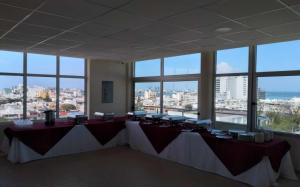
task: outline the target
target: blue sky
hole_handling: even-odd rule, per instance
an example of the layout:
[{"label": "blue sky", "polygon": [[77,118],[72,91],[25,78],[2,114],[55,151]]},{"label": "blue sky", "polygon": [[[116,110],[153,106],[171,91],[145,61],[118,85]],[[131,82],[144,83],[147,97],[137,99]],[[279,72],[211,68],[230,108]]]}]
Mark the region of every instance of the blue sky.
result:
[{"label": "blue sky", "polygon": [[136,62],[135,67],[135,76],[138,77],[158,76],[160,75],[160,59],[150,59],[152,60],[148,60],[140,61]]},{"label": "blue sky", "polygon": [[[56,56],[48,55],[35,54],[27,53],[27,69],[28,73],[37,74],[43,74],[56,75]],[[23,73],[23,53],[6,51],[0,51],[0,72],[17,73]],[[64,57],[60,57],[60,70],[61,74],[66,75],[75,75],[84,76],[84,59],[80,58]],[[0,76],[0,88],[5,88],[17,85],[22,83],[22,77],[10,76]],[[55,78],[32,78],[28,77],[28,85],[35,85],[47,87],[55,87]],[[76,79],[72,80],[66,79],[61,79],[61,84],[60,82],[62,88],[84,88],[84,84],[82,79]]]},{"label": "blue sky", "polygon": [[193,54],[178,56],[165,58],[164,61],[164,75],[169,75],[188,74],[195,74],[200,73],[201,69],[201,62],[201,54],[199,53],[195,53],[197,54]]},{"label": "blue sky", "polygon": [[216,66],[217,73],[239,73],[248,72],[248,53],[249,49],[248,47],[244,47],[242,48],[229,49],[223,50],[219,50],[217,53],[217,68]]}]

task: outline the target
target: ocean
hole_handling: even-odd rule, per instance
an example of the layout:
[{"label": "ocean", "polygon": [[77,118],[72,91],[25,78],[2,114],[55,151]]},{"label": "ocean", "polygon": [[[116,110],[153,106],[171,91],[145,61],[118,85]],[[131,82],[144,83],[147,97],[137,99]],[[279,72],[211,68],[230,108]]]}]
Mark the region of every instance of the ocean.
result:
[{"label": "ocean", "polygon": [[294,97],[300,97],[300,92],[266,92],[265,94],[265,98],[268,99],[275,99],[288,100]]}]

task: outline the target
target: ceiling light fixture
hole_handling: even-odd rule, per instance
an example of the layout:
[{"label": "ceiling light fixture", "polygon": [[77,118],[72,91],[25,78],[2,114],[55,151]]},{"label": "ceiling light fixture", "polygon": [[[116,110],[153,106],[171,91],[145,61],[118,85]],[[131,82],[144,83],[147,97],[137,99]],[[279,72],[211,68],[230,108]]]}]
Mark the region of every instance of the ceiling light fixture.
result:
[{"label": "ceiling light fixture", "polygon": [[218,28],[214,31],[219,32],[223,33],[228,32],[232,30],[232,28],[228,27],[220,27],[222,28]]}]

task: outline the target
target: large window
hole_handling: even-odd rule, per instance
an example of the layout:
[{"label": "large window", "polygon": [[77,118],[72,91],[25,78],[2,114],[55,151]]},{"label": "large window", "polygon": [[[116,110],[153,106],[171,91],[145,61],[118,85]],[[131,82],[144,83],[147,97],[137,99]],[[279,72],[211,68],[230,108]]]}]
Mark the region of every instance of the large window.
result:
[{"label": "large window", "polygon": [[258,128],[268,129],[276,131],[286,132],[300,134],[300,88],[299,84],[300,80],[300,57],[299,53],[300,47],[300,40],[295,41],[276,43],[257,46],[257,71],[256,75],[257,79],[257,124]]},{"label": "large window", "polygon": [[170,57],[159,59],[140,61],[135,62],[135,76],[134,80],[135,86],[134,110],[143,110],[149,112],[162,112],[171,115],[180,115],[194,118],[198,118],[198,81],[200,80],[201,64],[201,54],[199,53]]},{"label": "large window", "polygon": [[248,91],[248,69],[249,47],[244,47],[242,48],[237,48],[233,49],[221,50],[217,51],[216,67],[215,90],[215,121],[221,122],[241,124],[247,125],[247,113]]},{"label": "large window", "polygon": [[163,99],[163,112],[168,114],[171,115],[182,115],[187,117],[196,118],[197,118],[198,110],[198,81],[181,81],[177,82],[164,82]]},{"label": "large window", "polygon": [[[300,86],[298,86],[300,81],[300,64],[299,60],[300,40],[284,42],[251,46],[251,50],[248,48],[241,48],[217,51],[215,86],[215,122],[221,122],[247,124],[249,129],[263,129],[289,133],[300,134]],[[249,65],[249,56],[252,57]],[[248,67],[250,67],[250,71],[248,74]]]},{"label": "large window", "polygon": [[60,96],[59,105],[60,105],[59,109],[60,113],[60,117],[67,117],[69,113],[75,112],[78,113],[84,113],[85,100],[84,89],[84,79],[65,78],[61,78],[60,81]]},{"label": "large window", "polygon": [[56,110],[56,79],[51,77],[52,78],[46,77],[28,77],[27,82],[27,118],[36,120],[39,119],[44,119],[44,113],[42,113],[46,110]]},{"label": "large window", "polygon": [[[56,117],[66,117],[71,112],[76,112],[85,113],[85,82],[86,78],[85,71],[85,60],[81,58],[61,57],[50,55],[33,54],[31,53],[25,54],[21,52],[0,51],[0,121],[10,121],[10,120],[26,118],[33,119],[43,119],[45,110],[51,109],[59,112]],[[23,93],[25,88],[26,94]]]},{"label": "large window", "polygon": [[23,72],[23,53],[17,52],[4,51],[0,51],[0,74],[1,72],[0,79],[0,122],[12,120],[19,119],[23,117],[23,77],[17,75]]},{"label": "large window", "polygon": [[0,122],[12,120],[17,119],[19,119],[23,117],[23,78],[20,76],[0,76]]},{"label": "large window", "polygon": [[60,77],[59,104],[59,117],[66,117],[72,113],[80,114],[84,114],[85,108],[85,101],[86,103],[85,94],[85,81],[84,77],[85,73],[85,60],[81,58],[64,57],[60,57],[60,71],[61,79]]}]

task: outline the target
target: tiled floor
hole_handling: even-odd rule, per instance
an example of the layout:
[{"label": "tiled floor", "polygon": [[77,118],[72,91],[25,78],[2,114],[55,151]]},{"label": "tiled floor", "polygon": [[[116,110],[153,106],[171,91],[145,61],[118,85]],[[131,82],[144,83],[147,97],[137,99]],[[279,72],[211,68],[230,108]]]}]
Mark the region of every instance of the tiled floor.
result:
[{"label": "tiled floor", "polygon": [[[11,164],[2,155],[0,158],[0,187],[80,187],[131,187],[205,187],[241,187],[247,185],[224,178],[220,176],[201,171],[172,162],[153,157],[130,149],[126,147],[120,147],[111,149],[59,157],[31,162],[26,164]],[[300,186],[300,182],[285,180],[279,180],[280,186],[288,187]]]}]

